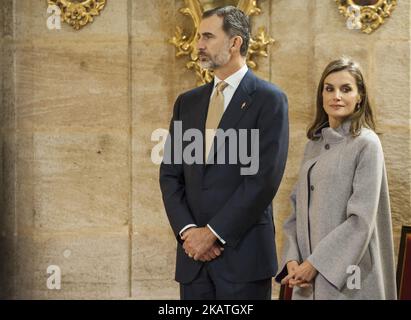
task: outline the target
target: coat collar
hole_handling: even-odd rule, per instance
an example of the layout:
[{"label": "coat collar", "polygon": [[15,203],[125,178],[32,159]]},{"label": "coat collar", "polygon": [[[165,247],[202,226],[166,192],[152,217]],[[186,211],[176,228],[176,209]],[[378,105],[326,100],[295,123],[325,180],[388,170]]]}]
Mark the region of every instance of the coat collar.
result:
[{"label": "coat collar", "polygon": [[318,136],[323,137],[326,142],[331,143],[336,143],[340,142],[346,138],[347,137],[351,135],[350,130],[351,124],[351,120],[346,120],[338,127],[334,129],[334,128],[329,127],[329,123],[327,122],[322,125],[317,131],[314,136]]}]

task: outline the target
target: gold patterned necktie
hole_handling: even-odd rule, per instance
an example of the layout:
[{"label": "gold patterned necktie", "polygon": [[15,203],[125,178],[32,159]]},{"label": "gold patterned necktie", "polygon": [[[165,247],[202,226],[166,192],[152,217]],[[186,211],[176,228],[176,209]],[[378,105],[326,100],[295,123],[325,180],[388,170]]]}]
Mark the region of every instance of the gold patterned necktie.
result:
[{"label": "gold patterned necktie", "polygon": [[216,89],[210,100],[205,129],[206,129],[205,158],[207,161],[212,146],[216,130],[218,126],[224,112],[224,97],[223,93],[224,89],[229,85],[223,81],[221,81],[216,85]]}]

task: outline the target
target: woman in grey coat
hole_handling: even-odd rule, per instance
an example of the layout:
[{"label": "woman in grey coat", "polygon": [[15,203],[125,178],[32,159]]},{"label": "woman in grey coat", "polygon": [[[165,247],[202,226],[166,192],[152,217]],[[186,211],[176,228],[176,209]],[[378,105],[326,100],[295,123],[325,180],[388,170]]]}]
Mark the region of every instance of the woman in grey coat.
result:
[{"label": "woman in grey coat", "polygon": [[349,59],[343,58],[330,63],[324,71],[318,87],[317,98],[316,117],[307,134],[309,141],[306,146],[298,179],[291,196],[293,211],[283,226],[285,238],[282,262],[275,280],[293,288],[293,299],[396,299],[395,273],[392,228],[388,188],[383,152],[380,141],[375,132],[373,116],[362,74],[357,64]]}]

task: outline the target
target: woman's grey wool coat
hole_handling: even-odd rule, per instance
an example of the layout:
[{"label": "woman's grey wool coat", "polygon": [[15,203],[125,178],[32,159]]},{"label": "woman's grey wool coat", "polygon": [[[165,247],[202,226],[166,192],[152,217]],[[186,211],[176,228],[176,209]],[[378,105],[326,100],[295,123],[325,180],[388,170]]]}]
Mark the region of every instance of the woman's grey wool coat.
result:
[{"label": "woman's grey wool coat", "polygon": [[353,138],[349,131],[351,123],[347,121],[335,129],[326,127],[318,131],[319,140],[310,140],[306,146],[298,180],[291,195],[293,211],[284,224],[284,233],[285,237],[282,260],[276,279],[279,283],[287,274],[286,263],[295,260],[301,263],[307,259],[319,272],[313,282],[313,286],[308,288],[293,287],[293,299],[396,299],[395,268],[391,217],[387,179],[382,148],[379,138],[372,130],[363,127],[359,136]]}]

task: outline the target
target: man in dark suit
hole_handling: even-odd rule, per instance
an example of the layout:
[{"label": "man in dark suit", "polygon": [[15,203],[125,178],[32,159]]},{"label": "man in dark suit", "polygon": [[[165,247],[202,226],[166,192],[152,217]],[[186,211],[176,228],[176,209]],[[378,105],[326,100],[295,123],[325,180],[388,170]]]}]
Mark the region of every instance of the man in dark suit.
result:
[{"label": "man in dark suit", "polygon": [[[176,280],[180,283],[180,299],[271,299],[271,278],[276,274],[277,265],[272,207],[271,203],[279,187],[285,167],[288,148],[288,108],[286,95],[275,86],[256,77],[246,66],[246,56],[250,39],[250,29],[248,17],[237,8],[231,6],[205,11],[199,29],[198,50],[201,67],[213,69],[215,76],[213,82],[181,94],[176,100],[166,149],[172,153],[160,166],[160,182],[165,208],[172,228],[177,238]],[[182,148],[176,146],[176,123],[180,124],[183,133],[190,129],[197,129],[205,138],[202,158],[208,160],[193,163],[179,162],[175,153],[185,149],[191,141],[182,141]],[[241,158],[241,150],[246,150],[257,163],[258,170],[242,171],[244,162],[228,159],[234,153]],[[237,133],[237,140],[219,139],[217,131]],[[256,140],[250,140],[252,130],[259,132]],[[248,132],[243,136],[239,131]]]}]

